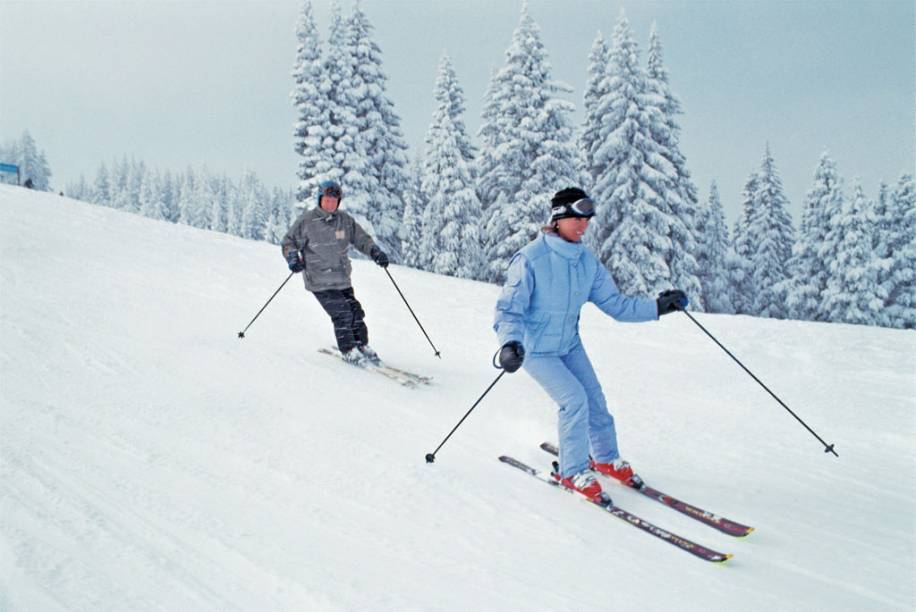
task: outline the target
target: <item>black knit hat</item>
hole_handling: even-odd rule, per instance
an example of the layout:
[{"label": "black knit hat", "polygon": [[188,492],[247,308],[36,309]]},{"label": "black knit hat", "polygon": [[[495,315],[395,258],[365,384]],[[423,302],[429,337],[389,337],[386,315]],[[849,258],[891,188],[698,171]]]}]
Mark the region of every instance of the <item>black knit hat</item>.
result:
[{"label": "black knit hat", "polygon": [[595,213],[595,208],[594,204],[587,194],[581,188],[570,187],[559,191],[553,196],[550,202],[550,223],[560,219],[573,217],[578,218],[591,218]]}]

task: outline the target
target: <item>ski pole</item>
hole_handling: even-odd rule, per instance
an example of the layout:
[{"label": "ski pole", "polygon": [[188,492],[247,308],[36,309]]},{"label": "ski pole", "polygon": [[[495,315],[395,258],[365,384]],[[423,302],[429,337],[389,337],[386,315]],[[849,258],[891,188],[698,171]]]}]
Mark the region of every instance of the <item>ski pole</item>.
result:
[{"label": "ski pole", "polygon": [[296,273],[292,271],[286,279],[268,300],[244,329],[238,333],[238,338],[245,338],[245,333],[272,300],[292,277]]},{"label": "ski pole", "polygon": [[433,463],[435,460],[435,455],[458,428],[495,385],[505,373],[504,369],[489,386],[468,411],[439,445],[432,453],[428,453],[425,458],[427,463]]},{"label": "ski pole", "polygon": [[422,325],[395,281],[388,270],[387,266],[383,268],[402,299],[424,335],[434,351],[435,356],[441,358],[440,352],[439,351],[432,342]]},{"label": "ski pole", "polygon": [[725,347],[703,326],[683,308],[678,308],[705,333],[749,375],[801,424],[825,447],[824,452],[831,453],[838,458],[838,455],[834,449],[834,444],[828,444],[812,429],[759,379],[739,360]]}]

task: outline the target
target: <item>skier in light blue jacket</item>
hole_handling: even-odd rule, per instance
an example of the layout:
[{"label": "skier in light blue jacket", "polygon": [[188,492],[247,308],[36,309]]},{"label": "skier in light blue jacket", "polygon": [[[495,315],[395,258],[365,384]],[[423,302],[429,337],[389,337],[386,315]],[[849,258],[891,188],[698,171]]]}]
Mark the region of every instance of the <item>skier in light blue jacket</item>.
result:
[{"label": "skier in light blue jacket", "polygon": [[559,406],[559,427],[560,473],[554,475],[562,485],[595,500],[603,494],[593,470],[627,483],[635,475],[628,463],[620,458],[613,417],[609,414],[603,391],[578,334],[580,309],[589,301],[618,321],[629,322],[649,321],[687,306],[687,296],[680,290],[664,291],[657,300],[625,296],[620,293],[608,271],[581,241],[594,211],[594,204],[580,188],[567,188],[556,193],[551,201],[549,224],[539,236],[515,254],[509,265],[506,282],[497,303],[494,327],[501,345],[499,364],[509,373],[517,371],[522,365]]}]

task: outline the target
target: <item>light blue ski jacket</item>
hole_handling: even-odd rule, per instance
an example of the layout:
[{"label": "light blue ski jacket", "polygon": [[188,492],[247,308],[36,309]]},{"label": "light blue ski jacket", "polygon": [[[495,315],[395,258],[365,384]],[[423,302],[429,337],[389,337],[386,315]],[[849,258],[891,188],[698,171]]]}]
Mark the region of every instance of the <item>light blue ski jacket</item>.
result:
[{"label": "light blue ski jacket", "polygon": [[496,305],[494,328],[502,345],[512,340],[521,342],[527,355],[566,355],[579,341],[578,327],[581,308],[588,300],[619,322],[637,322],[658,319],[656,300],[621,295],[609,273],[590,250],[581,243],[569,242],[553,234],[544,233],[516,253],[510,263],[507,273],[507,279]]}]

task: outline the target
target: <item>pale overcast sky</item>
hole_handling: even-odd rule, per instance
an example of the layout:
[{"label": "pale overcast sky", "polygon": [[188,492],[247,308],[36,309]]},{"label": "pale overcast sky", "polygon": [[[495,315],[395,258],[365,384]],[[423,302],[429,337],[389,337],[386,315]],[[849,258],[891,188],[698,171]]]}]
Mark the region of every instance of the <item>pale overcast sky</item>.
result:
[{"label": "pale overcast sky", "polygon": [[[869,196],[875,196],[880,179],[894,183],[902,171],[914,171],[916,28],[913,0],[828,1],[608,0],[530,0],[529,11],[540,26],[556,79],[572,85],[578,127],[589,51],[599,29],[609,38],[622,5],[645,54],[651,21],[657,21],[673,90],[682,100],[682,147],[703,200],[711,179],[717,179],[730,224],[736,216],[741,187],[769,141],[797,222],[820,152],[828,148],[846,179],[859,175]],[[268,185],[293,186],[297,159],[292,149],[293,110],[289,101],[299,0],[121,1],[0,1],[0,142],[17,138],[27,127],[48,156],[56,190],[81,175],[93,179],[99,163],[126,154],[163,169],[206,166],[236,178],[252,167]],[[362,0],[383,54],[389,89],[413,155],[420,147],[433,110],[432,89],[442,52],[449,52],[467,99],[466,123],[474,134],[491,69],[501,67],[520,14],[521,0]],[[329,0],[314,0],[322,36],[327,36]],[[353,3],[341,2],[346,15]]]}]

